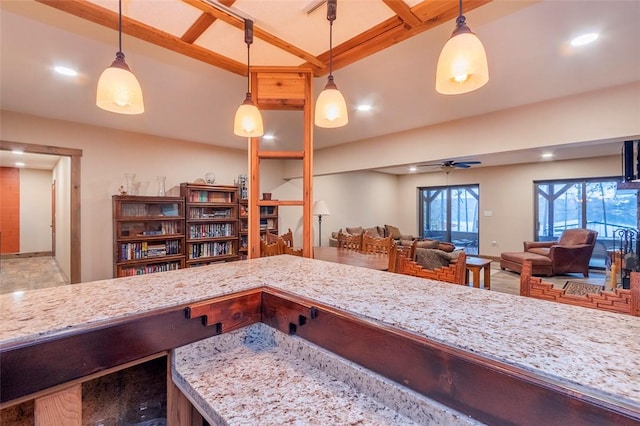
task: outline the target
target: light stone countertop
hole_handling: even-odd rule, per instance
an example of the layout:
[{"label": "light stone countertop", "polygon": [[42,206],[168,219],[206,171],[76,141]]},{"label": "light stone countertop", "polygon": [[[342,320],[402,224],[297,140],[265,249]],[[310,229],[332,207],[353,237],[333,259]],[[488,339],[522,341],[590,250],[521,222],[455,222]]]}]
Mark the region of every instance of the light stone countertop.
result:
[{"label": "light stone countertop", "polygon": [[636,363],[640,356],[640,317],[611,313],[467,287],[445,284],[413,277],[285,255],[140,276],[77,284],[63,287],[0,295],[0,344],[4,345],[79,327],[150,311],[189,303],[264,285],[275,287],[369,319],[398,327],[471,352],[516,366],[596,396],[605,396],[640,409],[640,372]]}]

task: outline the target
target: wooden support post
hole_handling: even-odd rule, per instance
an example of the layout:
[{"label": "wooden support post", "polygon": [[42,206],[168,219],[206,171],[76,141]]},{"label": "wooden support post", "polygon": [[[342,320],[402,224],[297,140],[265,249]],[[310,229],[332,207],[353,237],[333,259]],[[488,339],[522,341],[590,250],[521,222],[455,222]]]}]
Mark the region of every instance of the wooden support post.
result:
[{"label": "wooden support post", "polygon": [[82,384],[74,384],[74,385],[49,395],[43,396],[35,399],[34,414],[35,426],[82,426]]}]

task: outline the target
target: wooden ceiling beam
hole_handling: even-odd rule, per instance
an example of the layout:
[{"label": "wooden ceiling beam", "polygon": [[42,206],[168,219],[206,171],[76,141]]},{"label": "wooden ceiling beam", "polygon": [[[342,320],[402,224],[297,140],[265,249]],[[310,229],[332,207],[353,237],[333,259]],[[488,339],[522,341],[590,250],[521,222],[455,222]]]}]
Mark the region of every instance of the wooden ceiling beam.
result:
[{"label": "wooden ceiling beam", "polygon": [[186,43],[192,44],[215,22],[216,18],[207,13],[202,13],[199,17],[182,36],[181,40]]},{"label": "wooden ceiling beam", "polygon": [[[240,75],[247,75],[246,65],[196,45],[184,42],[179,38],[170,34],[123,16],[122,21],[122,31],[126,34],[195,59]],[[86,1],[76,0],[35,0],[41,3],[114,30],[118,31],[118,14],[109,10]]]},{"label": "wooden ceiling beam", "polygon": [[[438,0],[429,0],[416,5],[411,10],[422,22],[419,26],[408,28],[399,16],[393,17],[333,48],[333,70],[339,69],[430,29],[446,22],[453,21],[459,15],[459,3],[455,0],[450,0],[445,2]],[[465,9],[465,13],[492,1],[493,0],[467,0]],[[327,51],[317,57],[328,65],[329,57],[329,52]],[[316,78],[328,72],[328,66],[319,73],[315,73]],[[455,24],[452,22],[452,32]],[[443,39],[443,45],[447,41]]]},{"label": "wooden ceiling beam", "polygon": [[[324,63],[311,54],[276,36],[258,27],[254,24],[254,36],[307,62],[308,66],[310,66],[316,71],[325,67]],[[231,25],[244,31],[244,22],[239,18],[221,10],[217,9],[209,4],[199,0],[183,0],[184,2],[205,12]]]},{"label": "wooden ceiling beam", "polygon": [[422,21],[415,15],[413,13],[410,7],[402,0],[383,0],[386,5],[410,28],[418,26],[422,24]]}]

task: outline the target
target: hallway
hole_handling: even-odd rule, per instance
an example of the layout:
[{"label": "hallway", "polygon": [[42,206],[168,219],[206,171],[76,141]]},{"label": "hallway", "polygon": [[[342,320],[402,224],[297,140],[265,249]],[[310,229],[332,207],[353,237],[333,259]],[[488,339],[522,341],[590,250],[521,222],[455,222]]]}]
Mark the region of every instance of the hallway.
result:
[{"label": "hallway", "polygon": [[64,276],[53,257],[47,256],[40,257],[10,258],[4,258],[0,259],[0,294],[11,293],[19,291],[23,291],[53,287],[69,284],[69,280]]}]

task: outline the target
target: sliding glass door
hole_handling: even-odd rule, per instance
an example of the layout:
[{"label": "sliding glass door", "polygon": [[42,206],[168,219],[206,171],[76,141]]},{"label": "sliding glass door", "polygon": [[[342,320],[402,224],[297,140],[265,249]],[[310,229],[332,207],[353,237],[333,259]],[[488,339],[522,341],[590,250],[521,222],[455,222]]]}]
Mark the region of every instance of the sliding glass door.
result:
[{"label": "sliding glass door", "polygon": [[590,267],[605,267],[607,251],[613,247],[614,231],[620,229],[638,229],[638,190],[617,190],[617,183],[621,178],[601,178],[594,179],[551,181],[535,182],[536,198],[536,237],[538,241],[548,241],[557,240],[565,229],[576,228],[588,228],[598,232],[597,242],[592,257]]},{"label": "sliding glass door", "polygon": [[479,236],[478,230],[479,214],[479,185],[465,185],[461,186],[431,187],[419,188],[420,206],[420,229],[421,237],[425,238],[451,242],[460,248],[464,248],[467,254],[478,254]]}]

